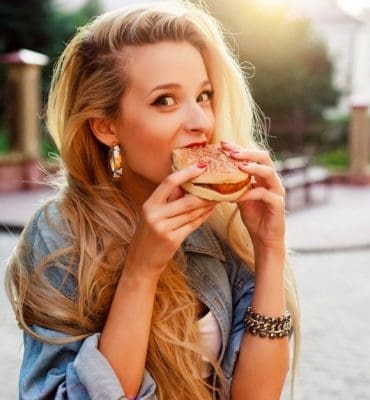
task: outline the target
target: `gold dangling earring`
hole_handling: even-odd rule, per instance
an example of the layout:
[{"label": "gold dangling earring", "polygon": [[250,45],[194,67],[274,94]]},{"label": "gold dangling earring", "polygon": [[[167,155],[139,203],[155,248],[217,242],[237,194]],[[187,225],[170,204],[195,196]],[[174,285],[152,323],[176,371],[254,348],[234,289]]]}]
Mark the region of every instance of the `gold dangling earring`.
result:
[{"label": "gold dangling earring", "polygon": [[121,150],[118,144],[115,144],[114,146],[109,149],[108,158],[108,165],[111,173],[112,181],[116,181],[120,180],[123,174],[123,161],[122,157]]}]

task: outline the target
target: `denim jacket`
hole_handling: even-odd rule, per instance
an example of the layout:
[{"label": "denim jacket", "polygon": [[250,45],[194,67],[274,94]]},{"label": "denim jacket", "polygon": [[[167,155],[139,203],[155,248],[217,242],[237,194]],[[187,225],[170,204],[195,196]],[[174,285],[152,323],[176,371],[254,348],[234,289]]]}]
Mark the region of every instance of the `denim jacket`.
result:
[{"label": "denim jacket", "polygon": [[[243,315],[245,310],[251,303],[254,287],[254,278],[240,259],[215,235],[207,224],[203,224],[186,239],[182,245],[188,260],[188,272],[189,282],[199,299],[207,305],[214,315],[219,325],[222,336],[221,350],[218,357],[226,377],[229,391],[243,333]],[[99,331],[83,340],[61,345],[52,345],[43,343],[24,333],[24,354],[20,372],[19,389],[19,398],[23,400],[41,400],[46,399],[67,400],[112,400],[125,399],[125,394],[115,373],[108,361],[98,349]],[[52,201],[48,206],[40,207],[26,227],[19,243],[30,247],[27,256],[28,263],[27,268],[32,268],[46,255],[65,245],[65,239],[52,227],[61,223],[58,203]],[[156,383],[146,368],[137,399],[156,400]],[[67,296],[75,290],[74,283],[63,278],[62,274],[57,270],[47,278]],[[51,337],[64,337],[68,335],[32,324],[31,328],[40,335]]]}]

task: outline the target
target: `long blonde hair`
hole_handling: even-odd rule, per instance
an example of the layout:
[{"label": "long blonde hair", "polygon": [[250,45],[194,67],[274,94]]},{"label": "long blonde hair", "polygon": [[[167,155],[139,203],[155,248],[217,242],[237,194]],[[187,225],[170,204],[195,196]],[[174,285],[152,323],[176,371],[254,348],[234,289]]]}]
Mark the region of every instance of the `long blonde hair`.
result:
[{"label": "long blonde hair", "polygon": [[[199,50],[204,60],[214,91],[213,107],[216,128],[213,140],[227,139],[248,147],[260,147],[261,125],[243,73],[231,49],[225,42],[223,30],[216,20],[198,6],[179,0],[124,8],[103,14],[77,32],[56,64],[48,102],[47,119],[49,130],[60,151],[63,162],[64,178],[58,200],[61,205],[63,224],[56,226],[68,240],[68,245],[44,257],[32,271],[24,265],[26,249],[20,245],[9,263],[7,278],[8,291],[21,327],[32,336],[47,342],[48,338],[39,337],[29,328],[29,324],[36,324],[71,335],[68,340],[76,340],[102,330],[138,219],[137,212],[129,197],[112,183],[106,165],[108,149],[95,138],[90,129],[89,120],[95,117],[115,117],[118,112],[118,105],[129,83],[122,54],[126,46],[148,44],[166,40],[189,42]],[[180,392],[183,400],[209,400],[213,397],[207,385],[199,376],[202,351],[197,344],[196,308],[198,300],[188,284],[185,272],[186,262],[180,249],[161,276],[156,295],[147,359],[147,367],[157,383],[157,395],[160,400],[176,400]],[[242,223],[235,204],[220,203],[209,222],[214,231],[244,260],[250,269],[254,271],[253,249],[246,229]],[[52,265],[62,269],[77,281],[78,297],[68,298],[53,287],[45,277],[45,270]],[[299,330],[298,311],[294,282],[290,267],[286,267],[286,295],[288,307],[292,314],[297,334]],[[220,396],[224,396],[223,373],[218,363],[213,364],[221,383]]]}]

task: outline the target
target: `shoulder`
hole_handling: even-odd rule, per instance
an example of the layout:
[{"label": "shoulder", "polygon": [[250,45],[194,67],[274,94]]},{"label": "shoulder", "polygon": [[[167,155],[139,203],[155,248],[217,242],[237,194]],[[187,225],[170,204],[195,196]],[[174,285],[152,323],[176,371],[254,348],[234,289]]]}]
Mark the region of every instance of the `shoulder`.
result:
[{"label": "shoulder", "polygon": [[48,232],[50,237],[53,232],[55,234],[61,228],[62,222],[61,206],[61,202],[53,199],[48,201],[39,207],[35,212],[26,225],[23,233],[29,241],[35,240],[36,236],[41,232],[47,236]]},{"label": "shoulder", "polygon": [[63,221],[61,210],[61,203],[57,200],[50,200],[39,208],[30,219],[24,229],[20,237],[19,244],[28,247],[27,253],[37,259],[33,261],[37,262],[40,255],[44,256],[59,248],[67,246],[69,242],[67,232],[66,225]]},{"label": "shoulder", "polygon": [[76,265],[71,238],[68,232],[67,225],[63,219],[61,209],[61,202],[57,200],[50,200],[39,208],[31,218],[21,234],[17,247],[17,252],[20,260],[25,271],[35,277],[42,279],[41,275],[47,278],[50,284],[57,288],[65,295],[69,297],[74,297],[76,292],[76,281],[72,274],[68,272],[71,266]]}]

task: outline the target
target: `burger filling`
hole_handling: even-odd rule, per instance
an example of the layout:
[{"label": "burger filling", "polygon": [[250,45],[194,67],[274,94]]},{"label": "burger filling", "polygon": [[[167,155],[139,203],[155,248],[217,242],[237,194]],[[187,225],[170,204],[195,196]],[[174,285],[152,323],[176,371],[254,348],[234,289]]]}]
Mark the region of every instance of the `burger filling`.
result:
[{"label": "burger filling", "polygon": [[194,185],[205,187],[218,192],[222,194],[227,194],[236,192],[240,190],[244,187],[247,186],[250,180],[248,177],[247,179],[240,182],[235,183],[217,184],[199,184],[195,183]]}]

